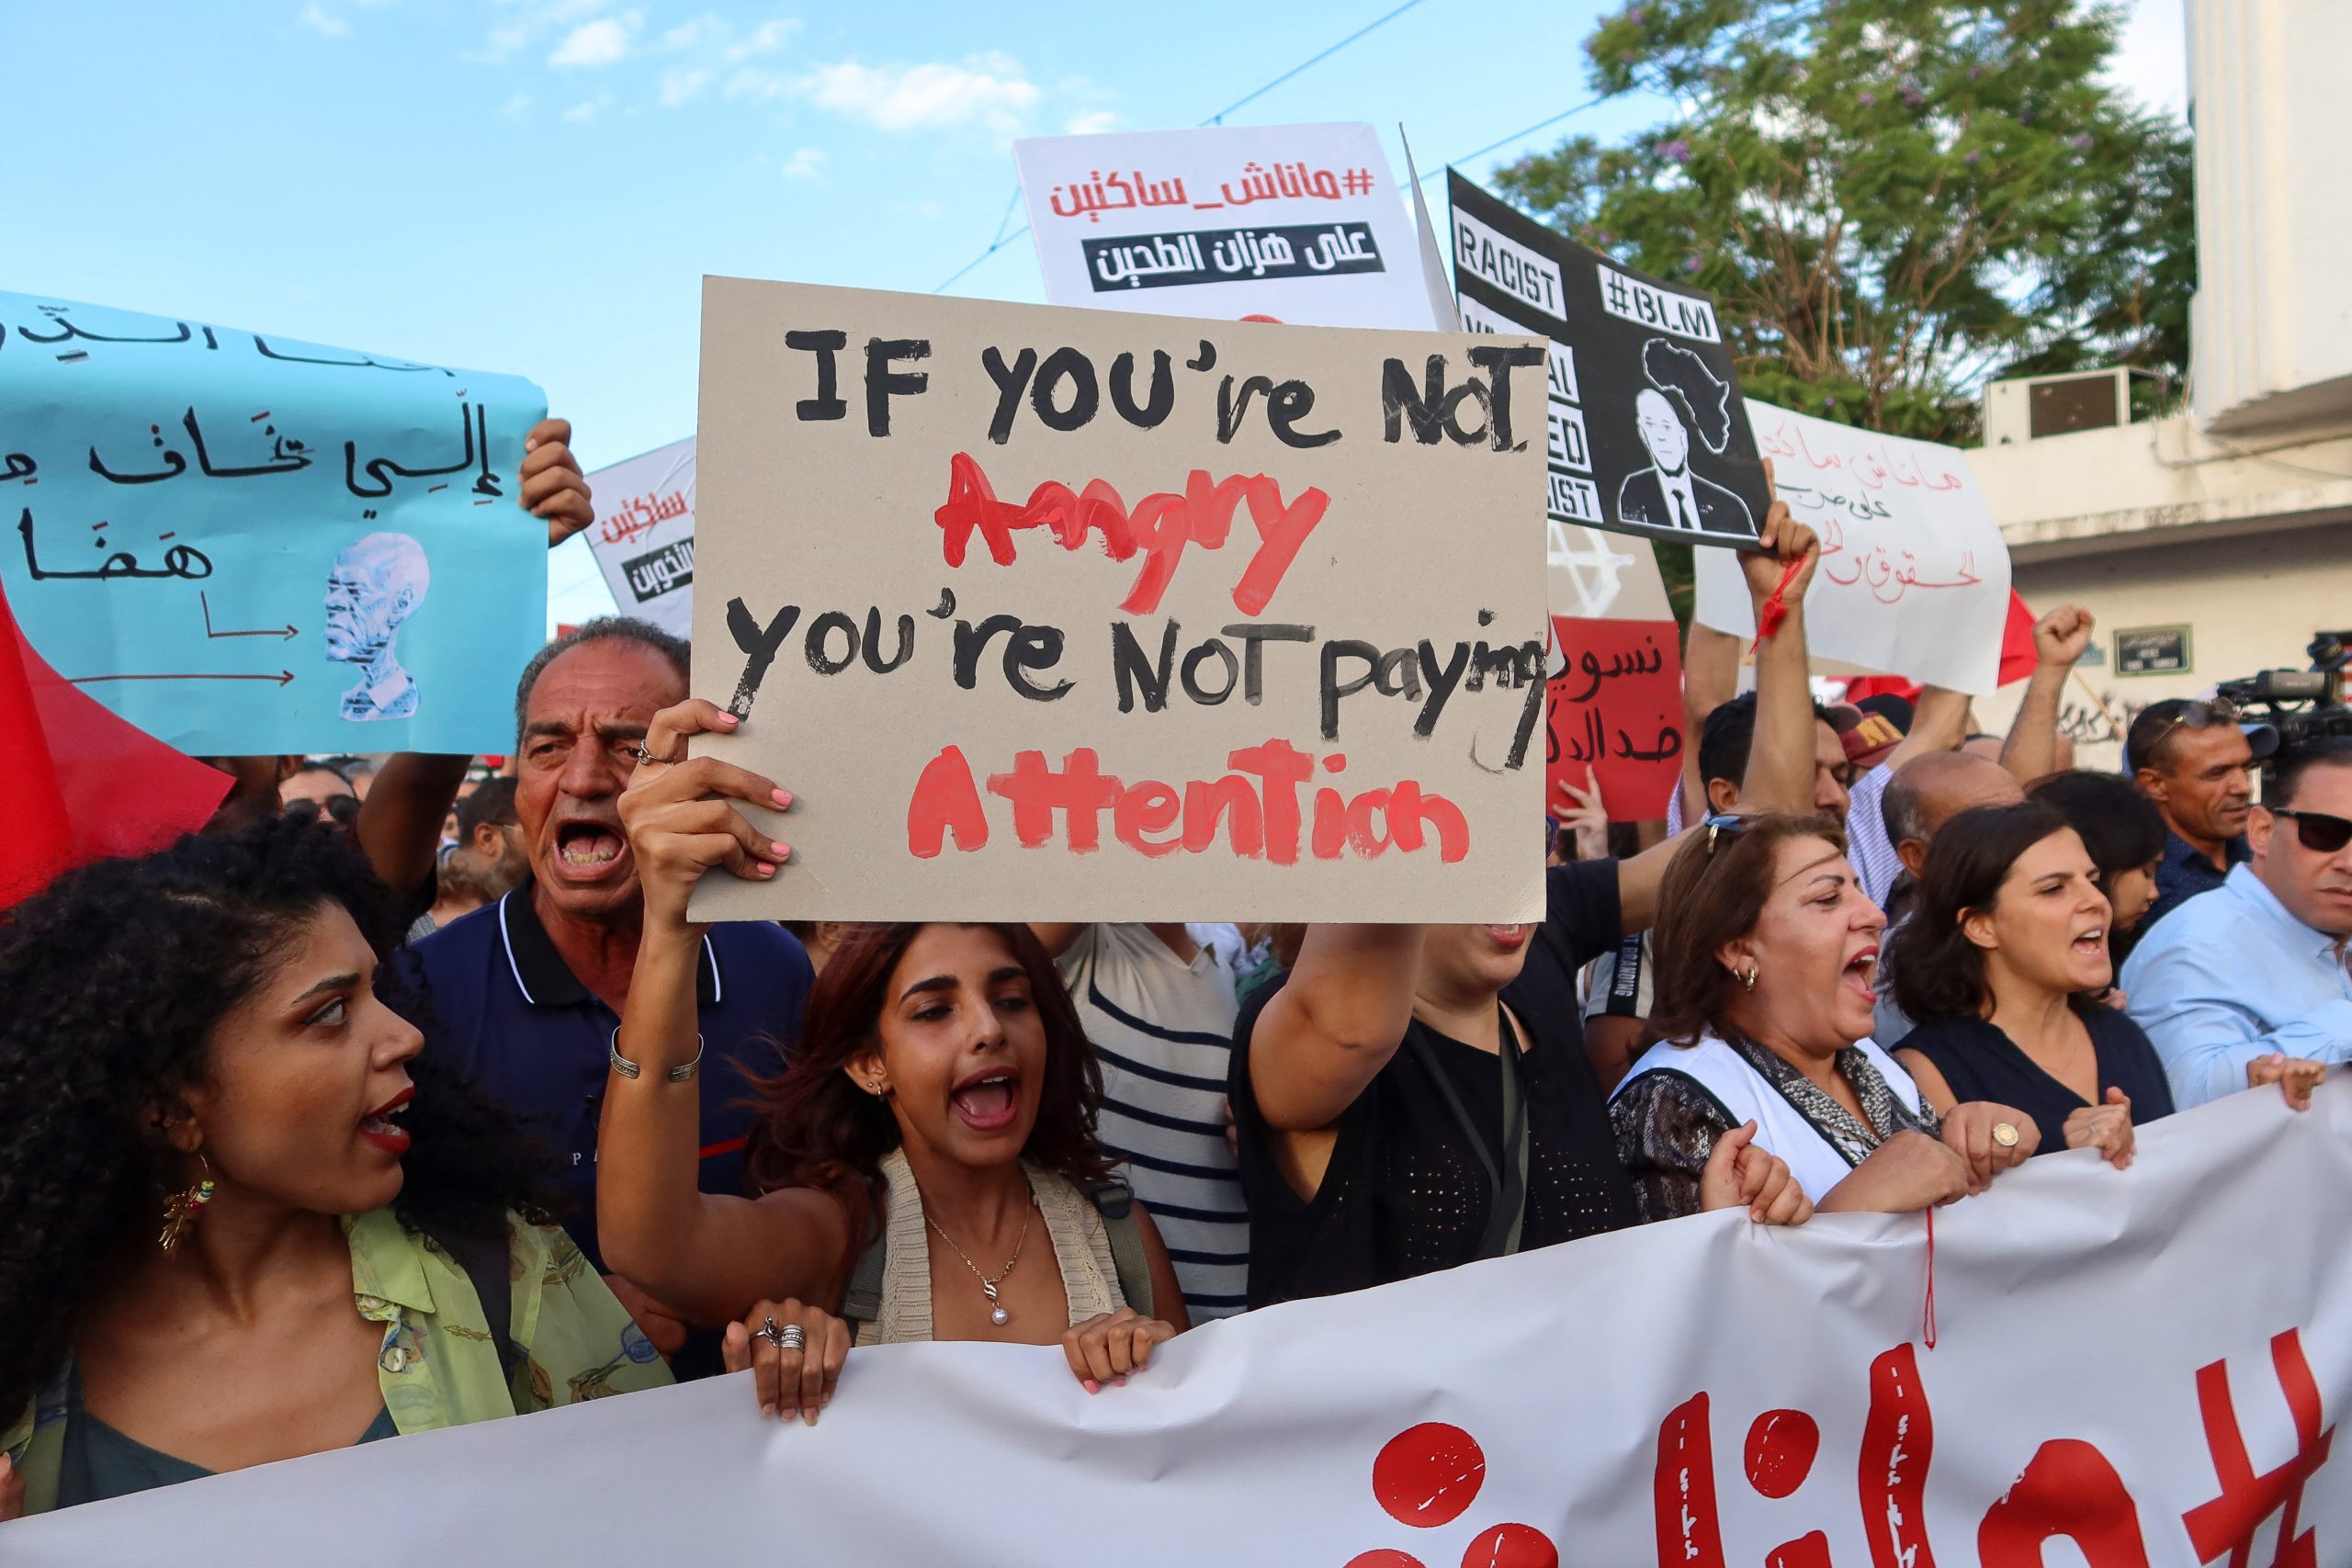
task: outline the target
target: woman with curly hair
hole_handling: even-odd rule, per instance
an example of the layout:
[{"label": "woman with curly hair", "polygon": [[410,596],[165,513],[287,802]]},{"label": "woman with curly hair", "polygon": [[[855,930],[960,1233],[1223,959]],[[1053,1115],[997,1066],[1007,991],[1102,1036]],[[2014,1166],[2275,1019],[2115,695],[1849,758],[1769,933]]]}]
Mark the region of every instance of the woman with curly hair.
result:
[{"label": "woman with curly hair", "polygon": [[408,1432],[492,1418],[670,1381],[650,1347],[550,1218],[545,1179],[509,1118],[417,1058],[422,1036],[371,989],[379,962],[397,940],[370,873],[344,840],[292,823],[268,823],[240,835],[191,837],[146,859],[104,861],[68,874],[0,919],[0,1439],[15,1510],[41,1511]]},{"label": "woman with curly hair", "polygon": [[1090,1393],[1146,1365],[1153,1347],[1188,1325],[1179,1286],[1155,1227],[1115,1181],[1094,1131],[1102,1092],[1099,1067],[1050,957],[1025,925],[910,922],[854,928],[818,976],[792,1065],[761,1090],[763,1115],[748,1162],[752,1198],[697,1191],[695,970],[702,929],[686,921],[693,886],[714,867],[755,882],[775,876],[789,852],[754,829],[730,801],[789,802],[772,782],[708,757],[682,759],[689,735],[733,728],[732,716],[697,699],[657,714],[620,809],[646,894],[643,936],[613,1056],[597,1162],[599,1234],[607,1264],[697,1324],[729,1324],[723,1348],[730,1371],[752,1365],[762,1410],[812,1420],[829,1400],[850,1344],[953,1339],[1059,1346]]}]

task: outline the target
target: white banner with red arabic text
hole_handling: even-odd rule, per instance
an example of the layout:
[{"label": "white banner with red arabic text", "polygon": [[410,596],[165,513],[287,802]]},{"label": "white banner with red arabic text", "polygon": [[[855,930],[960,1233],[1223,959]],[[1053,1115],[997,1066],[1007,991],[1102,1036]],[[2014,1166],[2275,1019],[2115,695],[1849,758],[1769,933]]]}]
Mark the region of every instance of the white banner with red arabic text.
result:
[{"label": "white banner with red arabic text", "polygon": [[[1805,598],[1809,650],[1817,660],[1979,694],[1996,690],[2012,573],[2006,542],[1962,450],[1838,424],[1751,400],[1747,402],[1759,453],[1774,464],[1776,488],[1796,519],[1821,536],[1821,561]],[[1754,636],[1753,614],[1738,563],[1725,551],[1700,551],[1694,560],[1696,620],[1745,638]]]},{"label": "white banner with red arabic text", "polygon": [[[0,1526],[0,1556],[14,1568],[172,1562],[178,1568],[560,1562],[567,1568],[647,1568],[653,1564],[1263,1564],[1295,1568],[1625,1568],[1654,1563],[1687,1568],[2132,1568],[2226,1562],[2243,1568],[2318,1568],[2352,1562],[2352,1454],[2330,1451],[2352,1382],[2352,1086],[2333,1082],[2301,1117],[2263,1089],[2144,1128],[2137,1163],[2119,1173],[2083,1151],[2039,1157],[1980,1199],[1923,1216],[1824,1216],[1797,1230],[1758,1230],[1735,1213],[1614,1234],[1342,1299],[1293,1305],[1209,1325],[1173,1343],[1130,1385],[1087,1396],[1054,1349],[934,1344],[853,1352],[836,1403],[815,1429],[760,1422],[742,1379],[726,1379],[338,1452]],[[1935,1336],[1922,1332],[1931,1275]]]}]

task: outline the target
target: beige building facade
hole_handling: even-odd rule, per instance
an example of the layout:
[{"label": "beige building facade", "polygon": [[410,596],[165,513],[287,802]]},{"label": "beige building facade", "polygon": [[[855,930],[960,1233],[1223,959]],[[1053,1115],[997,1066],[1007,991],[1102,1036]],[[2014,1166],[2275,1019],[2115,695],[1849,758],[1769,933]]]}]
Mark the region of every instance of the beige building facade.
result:
[{"label": "beige building facade", "polygon": [[[2352,139],[2352,96],[2340,74],[2352,53],[2352,5],[2340,0],[2190,0],[2188,15],[2191,118],[2196,129],[2199,285],[2192,318],[2192,367],[2186,411],[2172,417],[1986,446],[1968,457],[2011,549],[2016,590],[2037,611],[2069,601],[2089,607],[2099,622],[2096,650],[2070,686],[2064,721],[2085,766],[2115,766],[2120,758],[2117,727],[2156,699],[2207,694],[2216,683],[2273,668],[2302,670],[2315,631],[2352,631],[2352,208],[2339,164]],[[1980,723],[2005,730],[2022,685],[1979,701]]]}]

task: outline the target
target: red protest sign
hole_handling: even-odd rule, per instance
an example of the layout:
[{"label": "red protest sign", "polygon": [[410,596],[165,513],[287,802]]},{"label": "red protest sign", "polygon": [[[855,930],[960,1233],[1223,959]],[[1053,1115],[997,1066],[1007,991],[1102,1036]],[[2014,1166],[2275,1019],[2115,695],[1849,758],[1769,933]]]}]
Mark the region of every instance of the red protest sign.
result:
[{"label": "red protest sign", "polygon": [[1677,624],[1673,622],[1586,619],[1554,615],[1547,702],[1549,801],[1555,811],[1563,800],[1561,780],[1587,788],[1589,769],[1597,776],[1610,821],[1633,822],[1663,818],[1680,772],[1684,739]]}]

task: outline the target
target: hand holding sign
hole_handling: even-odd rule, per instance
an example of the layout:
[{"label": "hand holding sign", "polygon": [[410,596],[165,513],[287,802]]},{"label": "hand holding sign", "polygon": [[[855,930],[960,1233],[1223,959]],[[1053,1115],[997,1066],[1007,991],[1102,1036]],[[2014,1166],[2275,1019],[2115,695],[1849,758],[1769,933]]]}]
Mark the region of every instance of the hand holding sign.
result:
[{"label": "hand holding sign", "polygon": [[707,756],[688,756],[687,738],[703,733],[732,734],[742,721],[707,701],[693,699],[656,713],[643,742],[643,754],[617,804],[644,893],[647,927],[664,930],[685,926],[688,898],[707,871],[721,866],[746,882],[772,880],[791,849],[756,828],[729,801],[740,800],[783,811],[792,799],[769,778]]},{"label": "hand holding sign", "polygon": [[540,421],[526,436],[517,502],[527,511],[547,522],[548,548],[553,549],[585,528],[594,520],[592,492],[569,446],[572,430],[568,421],[551,418]]}]

